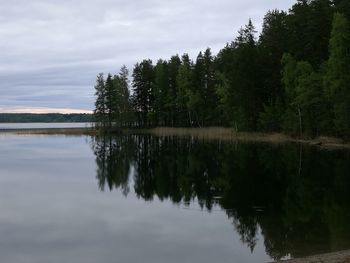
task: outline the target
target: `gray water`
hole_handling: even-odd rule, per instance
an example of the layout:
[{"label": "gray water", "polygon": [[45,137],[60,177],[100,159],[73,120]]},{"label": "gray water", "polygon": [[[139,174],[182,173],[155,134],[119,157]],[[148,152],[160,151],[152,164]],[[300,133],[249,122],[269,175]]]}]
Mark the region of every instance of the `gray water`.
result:
[{"label": "gray water", "polygon": [[17,129],[25,129],[52,128],[80,128],[91,127],[93,123],[78,123],[74,122],[76,123],[0,123],[0,130]]},{"label": "gray water", "polygon": [[18,135],[2,134],[0,141],[0,262],[14,263],[109,262],[267,262],[273,259],[293,257],[350,248],[349,225],[349,153],[344,151],[334,152],[322,152],[312,149],[303,149],[296,145],[277,147],[266,145],[240,145],[215,141],[210,142],[176,138],[160,138],[144,136],[110,137],[106,138]]}]

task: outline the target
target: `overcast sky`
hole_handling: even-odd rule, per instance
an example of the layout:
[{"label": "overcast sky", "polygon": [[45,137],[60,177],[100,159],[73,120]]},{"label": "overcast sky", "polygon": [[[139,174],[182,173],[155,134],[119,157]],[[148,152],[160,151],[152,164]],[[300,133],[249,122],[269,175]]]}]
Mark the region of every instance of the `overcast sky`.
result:
[{"label": "overcast sky", "polygon": [[0,0],[0,112],[11,111],[50,111],[93,110],[95,76],[100,72],[118,72],[121,65],[125,64],[130,68],[137,62],[148,57],[155,61],[159,58],[167,59],[174,54],[189,53],[193,59],[199,51],[211,46],[214,54],[227,43],[234,39],[238,30],[251,18],[258,30],[260,30],[263,16],[270,8],[287,10],[296,0],[135,0],[131,1],[111,0]]}]

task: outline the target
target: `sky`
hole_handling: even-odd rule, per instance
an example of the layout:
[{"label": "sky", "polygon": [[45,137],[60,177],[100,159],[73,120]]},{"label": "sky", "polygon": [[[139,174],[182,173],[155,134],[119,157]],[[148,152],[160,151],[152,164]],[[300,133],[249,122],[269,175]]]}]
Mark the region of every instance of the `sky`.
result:
[{"label": "sky", "polygon": [[124,63],[131,70],[136,62],[149,57],[155,62],[158,58],[168,59],[171,55],[187,53],[194,59],[198,53],[208,47],[212,48],[214,54],[237,36],[237,31],[251,19],[259,32],[261,28],[262,20],[266,12],[271,9],[288,10],[296,0],[135,0],[131,1],[109,0],[0,0],[0,112],[34,112],[38,113],[51,112],[89,112],[93,109],[94,99],[94,85],[98,72],[117,73]]}]

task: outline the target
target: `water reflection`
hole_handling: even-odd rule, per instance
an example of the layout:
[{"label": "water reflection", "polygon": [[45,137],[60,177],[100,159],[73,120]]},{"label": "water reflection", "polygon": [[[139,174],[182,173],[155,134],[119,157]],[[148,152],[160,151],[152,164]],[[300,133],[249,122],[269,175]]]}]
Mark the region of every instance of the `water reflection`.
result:
[{"label": "water reflection", "polygon": [[118,137],[95,137],[92,141],[92,147],[96,156],[98,184],[101,190],[120,189],[127,196],[132,187],[138,197],[150,201],[155,197],[161,200],[170,200],[174,203],[188,205],[196,201],[204,211],[211,211],[218,206],[225,210],[241,240],[253,252],[257,242],[258,233],[261,229],[267,254],[276,260],[286,256],[296,257],[350,248],[350,191],[350,153],[346,151],[319,151],[314,148],[291,145],[280,146],[225,143],[218,141],[202,141],[189,138],[140,136],[122,136]]}]

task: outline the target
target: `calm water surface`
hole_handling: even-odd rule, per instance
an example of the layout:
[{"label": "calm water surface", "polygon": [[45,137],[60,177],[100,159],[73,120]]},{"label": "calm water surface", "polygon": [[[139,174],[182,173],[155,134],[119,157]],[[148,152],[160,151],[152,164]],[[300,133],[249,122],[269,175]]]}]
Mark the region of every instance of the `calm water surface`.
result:
[{"label": "calm water surface", "polygon": [[0,262],[16,263],[67,262],[192,262],[267,262],[274,259],[295,257],[350,248],[350,154],[346,151],[320,151],[295,145],[280,146],[226,143],[173,137],[161,138],[145,136],[105,137],[25,136],[2,134],[0,141]]},{"label": "calm water surface", "polygon": [[27,129],[46,128],[78,128],[91,127],[93,123],[80,123],[74,122],[76,123],[0,123],[0,130],[17,129]]}]

